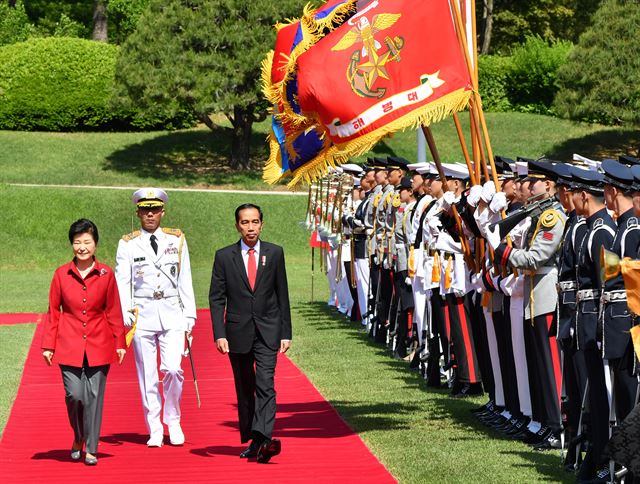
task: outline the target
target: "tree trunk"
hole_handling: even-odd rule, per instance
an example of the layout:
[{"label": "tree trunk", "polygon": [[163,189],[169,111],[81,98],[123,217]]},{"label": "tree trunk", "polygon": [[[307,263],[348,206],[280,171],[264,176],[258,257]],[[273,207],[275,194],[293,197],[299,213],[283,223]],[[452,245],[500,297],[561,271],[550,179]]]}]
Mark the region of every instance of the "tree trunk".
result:
[{"label": "tree trunk", "polygon": [[108,21],[106,8],[108,0],[94,0],[93,15],[93,28],[92,39],[95,41],[104,42],[108,42]]},{"label": "tree trunk", "polygon": [[480,54],[488,54],[489,52],[492,32],[493,12],[494,0],[484,0],[483,17],[483,27],[481,47]]},{"label": "tree trunk", "polygon": [[244,108],[236,106],[234,109],[232,135],[231,162],[231,168],[238,170],[246,170],[250,168],[250,145],[252,132],[253,116],[253,111],[249,108]]}]

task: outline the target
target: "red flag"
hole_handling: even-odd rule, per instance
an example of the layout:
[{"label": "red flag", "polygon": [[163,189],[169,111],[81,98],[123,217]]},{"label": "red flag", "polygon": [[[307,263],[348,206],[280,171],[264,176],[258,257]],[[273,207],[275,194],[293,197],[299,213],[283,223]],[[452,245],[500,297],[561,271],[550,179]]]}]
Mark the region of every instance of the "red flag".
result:
[{"label": "red flag", "polygon": [[292,184],[308,178],[333,162],[342,162],[350,157],[367,151],[384,136],[397,130],[422,124],[428,125],[466,107],[471,93],[472,84],[467,66],[456,35],[448,0],[373,0],[363,9],[300,56],[297,61],[298,99],[302,115],[318,121],[331,143],[321,154],[296,170]]}]

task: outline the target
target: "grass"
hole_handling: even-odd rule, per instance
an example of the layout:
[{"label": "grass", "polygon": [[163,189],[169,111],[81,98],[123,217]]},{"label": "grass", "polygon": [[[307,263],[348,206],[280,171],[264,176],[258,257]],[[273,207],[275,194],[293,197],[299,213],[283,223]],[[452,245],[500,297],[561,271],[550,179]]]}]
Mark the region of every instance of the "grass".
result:
[{"label": "grass", "polygon": [[35,328],[35,324],[20,324],[16,325],[6,325],[0,326],[0,367],[3,371],[0,371],[0,438],[10,412],[20,381],[25,361]]},{"label": "grass", "polygon": [[[405,363],[392,360],[384,349],[375,346],[354,326],[328,311],[324,303],[310,301],[310,263],[306,232],[298,224],[304,217],[306,199],[302,197],[172,192],[164,225],[181,227],[187,234],[192,261],[196,299],[199,307],[206,307],[212,258],[215,249],[234,241],[233,210],[237,204],[249,200],[262,205],[266,214],[264,238],[283,245],[286,250],[294,330],[294,344],[290,356],[401,483],[490,481],[495,482],[532,482],[564,479],[557,454],[532,452],[527,446],[492,435],[471,419],[468,409],[481,403],[481,399],[467,401],[451,400],[442,392],[427,389],[418,376],[407,371]],[[121,191],[0,186],[0,212],[8,216],[0,218],[0,227],[5,235],[5,250],[0,256],[0,311],[45,311],[49,281],[55,267],[70,259],[70,250],[66,236],[69,223],[83,215],[95,221],[100,229],[99,258],[112,265],[118,236],[130,230],[132,208],[127,195]],[[1,327],[0,354],[13,355],[14,351],[26,352],[34,326]],[[0,412],[0,429],[4,426],[8,405],[16,388],[2,384],[0,394],[4,414]],[[11,357],[12,366],[3,366],[2,374],[17,383],[23,358]],[[316,299],[325,299],[327,279],[316,272]]]},{"label": "grass", "polygon": [[[0,131],[0,183],[23,183],[138,186],[156,184],[167,187],[229,187],[264,190],[269,188],[261,180],[260,167],[267,156],[265,139],[270,125],[265,121],[254,126],[252,148],[254,170],[243,172],[231,172],[228,167],[229,142],[205,128],[173,132],[129,133],[31,133]],[[488,113],[487,118],[494,153],[511,157],[522,156],[536,158],[544,155],[558,160],[569,159],[574,152],[590,157],[616,156],[622,153],[636,153],[640,142],[640,131],[577,123],[544,116],[519,113]],[[417,157],[415,131],[408,130],[381,141],[372,152],[382,156],[395,154],[414,161]],[[462,161],[462,154],[452,121],[448,119],[433,126],[434,137],[443,161]],[[468,115],[461,114],[462,124],[468,124]],[[285,189],[281,184],[275,189]],[[467,130],[466,139],[471,139]],[[355,159],[363,160],[366,155]]]}]

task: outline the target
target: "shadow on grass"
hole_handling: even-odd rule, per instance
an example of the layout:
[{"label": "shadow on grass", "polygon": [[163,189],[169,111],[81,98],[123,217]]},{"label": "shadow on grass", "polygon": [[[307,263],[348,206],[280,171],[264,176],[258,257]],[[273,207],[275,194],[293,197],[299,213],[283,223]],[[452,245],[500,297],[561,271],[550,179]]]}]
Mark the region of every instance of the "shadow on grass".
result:
[{"label": "shadow on grass", "polygon": [[223,130],[212,131],[206,130],[186,130],[168,133],[126,147],[110,154],[106,159],[104,169],[126,173],[134,173],[138,176],[175,180],[188,184],[203,183],[213,185],[252,183],[257,183],[261,181],[263,163],[267,156],[267,148],[263,133],[253,133],[251,144],[251,166],[249,171],[233,171],[229,166],[231,147],[230,136]]},{"label": "shadow on grass", "polygon": [[629,154],[635,156],[639,156],[640,152],[640,129],[608,129],[595,132],[582,137],[569,139],[555,146],[547,156],[552,159],[567,160],[571,159],[573,153],[577,153],[592,159],[615,158],[621,154]]},{"label": "shadow on grass", "polygon": [[[528,462],[517,466],[533,468],[543,479],[569,482],[573,477],[562,472],[558,452],[549,452],[527,451],[524,446],[483,425],[473,417],[470,411],[481,403],[481,399],[453,399],[448,396],[449,391],[446,387],[439,389],[428,387],[419,372],[411,372],[406,361],[392,359],[390,350],[384,346],[374,342],[361,328],[361,324],[351,322],[324,303],[316,301],[295,306],[293,309],[304,318],[306,324],[320,331],[342,331],[346,339],[355,344],[364,345],[378,357],[379,362],[389,369],[395,374],[394,378],[401,379],[407,388],[419,389],[425,392],[425,397],[429,399],[429,405],[424,416],[427,421],[432,422],[447,420],[447,424],[472,434],[451,438],[451,440],[482,442],[488,438],[512,442],[508,449],[500,452],[517,456]],[[334,407],[357,432],[361,433],[371,430],[389,430],[411,428],[411,423],[404,419],[397,419],[398,415],[425,411],[425,406],[409,404],[402,401],[391,401],[379,404],[353,401],[329,401]]]}]

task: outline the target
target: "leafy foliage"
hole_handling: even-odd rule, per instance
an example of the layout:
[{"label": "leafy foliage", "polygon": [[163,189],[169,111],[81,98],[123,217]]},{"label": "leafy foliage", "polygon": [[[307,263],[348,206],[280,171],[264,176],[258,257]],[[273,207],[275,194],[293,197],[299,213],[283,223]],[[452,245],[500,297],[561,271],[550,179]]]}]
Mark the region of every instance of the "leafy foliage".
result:
[{"label": "leafy foliage", "polygon": [[75,23],[74,31],[78,37],[87,37],[90,35],[93,18],[93,1],[81,0],[29,0],[25,5],[26,11],[30,19],[35,24],[42,35],[55,35],[56,31],[60,32],[61,24],[67,25],[71,21]]},{"label": "leafy foliage", "polygon": [[148,5],[150,0],[109,0],[107,7],[107,11],[108,17],[110,42],[114,42],[121,45],[131,33],[135,31],[139,19],[145,9]]},{"label": "leafy foliage", "polygon": [[0,46],[14,43],[24,41],[36,32],[35,27],[30,22],[25,10],[23,2],[18,0],[13,8],[9,6],[7,2],[0,2]]},{"label": "leafy foliage", "polygon": [[595,15],[593,26],[581,36],[578,44],[571,54],[567,63],[560,69],[559,76],[560,89],[555,101],[555,107],[561,115],[574,119],[600,122],[608,124],[640,124],[640,57],[637,52],[640,41],[640,4],[636,2],[623,2],[615,0],[605,0]]},{"label": "leafy foliage", "polygon": [[513,108],[508,98],[507,85],[507,75],[511,65],[511,60],[509,57],[486,55],[484,56],[479,56],[478,61],[479,87],[483,105],[486,110],[491,111],[509,111]]},{"label": "leafy foliage", "polygon": [[510,102],[518,111],[542,114],[549,114],[554,97],[558,89],[557,72],[559,68],[565,61],[572,46],[569,42],[561,41],[550,44],[539,37],[529,37],[523,45],[514,49],[507,75],[507,91]]},{"label": "leafy foliage", "polygon": [[[494,0],[493,11],[493,26],[491,46],[491,52],[505,54],[509,53],[513,45],[518,45],[524,42],[529,37],[538,36],[549,42],[561,40],[577,41],[579,35],[589,26],[591,19],[601,0],[542,0],[532,1],[510,0]],[[478,8],[478,13],[482,13],[481,2],[477,2]]]},{"label": "leafy foliage", "polygon": [[246,137],[254,121],[266,115],[267,107],[260,93],[260,63],[267,51],[274,45],[275,31],[273,27],[276,22],[300,13],[302,8],[302,0],[257,0],[249,2],[241,0],[153,0],[140,19],[136,30],[123,45],[116,71],[116,96],[114,102],[116,106],[135,106],[153,118],[160,108],[176,114],[188,108],[211,126],[209,115],[213,113],[224,113],[233,125],[233,136],[237,138],[239,130]]}]

